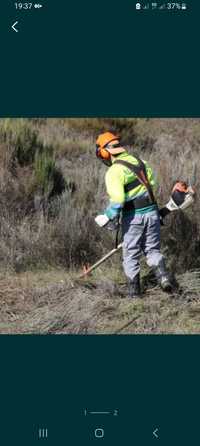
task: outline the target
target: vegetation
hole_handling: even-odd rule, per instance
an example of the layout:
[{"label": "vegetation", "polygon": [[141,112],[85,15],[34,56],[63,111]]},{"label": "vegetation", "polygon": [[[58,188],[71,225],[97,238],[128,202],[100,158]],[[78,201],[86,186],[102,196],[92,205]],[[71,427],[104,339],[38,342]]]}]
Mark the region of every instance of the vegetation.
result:
[{"label": "vegetation", "polygon": [[[73,279],[84,264],[93,263],[114,246],[115,234],[105,230],[100,230],[94,222],[94,217],[103,209],[107,202],[104,182],[105,166],[96,159],[94,152],[96,134],[108,130],[118,132],[131,153],[136,153],[151,163],[158,178],[158,199],[160,204],[164,204],[168,200],[173,184],[178,179],[191,180],[194,164],[199,168],[200,119],[194,119],[84,118],[68,118],[66,119],[0,119],[0,271],[2,278],[13,277],[14,284],[31,273],[30,290],[24,298],[30,311],[29,303],[34,313],[34,298],[39,307],[42,301],[35,290],[33,274],[47,277],[49,271],[53,271],[52,292],[57,295],[57,278],[64,277],[61,294],[69,291],[67,275],[74,274]],[[162,231],[162,249],[168,260],[169,267],[181,277],[200,269],[200,208],[197,194],[196,204],[185,212],[174,213],[166,218],[166,223]],[[121,268],[121,257],[117,256],[108,262],[107,268],[94,276],[95,282],[88,282],[103,303],[101,290],[107,295],[107,285],[102,281],[99,289],[98,281],[102,273],[106,281],[126,283]],[[145,309],[158,304],[162,315],[161,325],[156,325],[160,331],[172,331],[172,326],[164,324],[161,308],[170,306],[170,297],[165,300],[161,292],[155,299],[152,291],[151,301],[141,303],[141,313],[134,329],[128,328],[130,332],[148,332],[149,318],[146,325],[141,319],[146,313]],[[120,314],[135,313],[135,304],[130,306],[123,300],[115,300],[116,292],[110,284],[108,292],[114,306],[119,304]],[[106,328],[98,318],[94,331],[115,331],[112,312],[110,309],[111,320]],[[46,292],[49,297],[49,303],[57,305],[46,283],[44,287],[45,303],[48,307]],[[186,315],[179,331],[192,331],[192,319],[189,323]],[[179,312],[179,304],[184,305],[184,301],[177,296],[177,300],[171,301],[173,308]],[[17,322],[17,315],[12,307],[13,299],[8,298],[7,308],[15,315],[15,330]],[[7,329],[0,326],[0,332],[12,330],[9,323]],[[144,264],[143,276],[149,278]],[[196,189],[199,190],[199,178],[196,178]],[[198,298],[192,305],[199,308]],[[33,331],[37,331],[40,327],[36,324]],[[87,282],[80,289],[84,292]],[[195,287],[195,299],[199,293]],[[23,292],[18,285],[18,293]],[[195,322],[198,315],[198,310],[195,314]],[[117,292],[120,297],[120,285]],[[191,306],[188,300],[188,312]],[[193,329],[196,333],[196,321]]]}]

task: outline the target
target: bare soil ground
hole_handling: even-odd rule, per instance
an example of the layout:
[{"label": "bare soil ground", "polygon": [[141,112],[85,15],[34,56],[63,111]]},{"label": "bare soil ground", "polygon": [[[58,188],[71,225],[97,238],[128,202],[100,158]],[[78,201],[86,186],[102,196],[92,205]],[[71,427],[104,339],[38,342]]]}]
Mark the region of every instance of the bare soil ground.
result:
[{"label": "bare soil ground", "polygon": [[52,270],[45,272],[29,272],[13,275],[0,274],[0,334],[11,334],[126,334],[191,334],[200,333],[200,270],[186,273],[178,278],[181,287],[179,291],[169,295],[163,292],[156,286],[149,285],[144,294],[143,298],[134,300],[127,298],[127,290],[125,282],[120,276],[117,281],[110,279],[104,270],[99,271],[99,275],[77,280],[75,274],[60,270]]}]

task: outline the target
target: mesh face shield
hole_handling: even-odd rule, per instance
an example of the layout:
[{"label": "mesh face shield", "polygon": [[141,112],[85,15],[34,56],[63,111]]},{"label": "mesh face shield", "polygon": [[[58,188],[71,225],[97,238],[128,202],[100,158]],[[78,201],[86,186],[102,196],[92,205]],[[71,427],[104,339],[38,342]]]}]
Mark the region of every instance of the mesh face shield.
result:
[{"label": "mesh face shield", "polygon": [[[114,150],[121,147],[121,145],[120,143],[116,143],[109,146],[109,144],[108,144],[104,147],[102,147],[97,144],[96,147],[96,154],[97,158],[101,159],[102,162],[108,167],[112,165],[111,156],[111,154],[115,155]],[[113,154],[112,152],[113,150]]]}]

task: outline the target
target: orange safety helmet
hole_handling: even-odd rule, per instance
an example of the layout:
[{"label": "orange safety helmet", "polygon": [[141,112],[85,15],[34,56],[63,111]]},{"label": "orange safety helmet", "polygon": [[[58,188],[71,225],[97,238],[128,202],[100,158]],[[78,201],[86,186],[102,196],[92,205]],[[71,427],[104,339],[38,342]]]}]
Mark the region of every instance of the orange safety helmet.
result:
[{"label": "orange safety helmet", "polygon": [[[121,145],[118,136],[110,132],[107,132],[100,134],[96,141],[96,156],[101,159],[107,165],[111,165],[111,155],[116,155],[126,151],[125,150]],[[112,143],[114,144],[109,144]]]}]

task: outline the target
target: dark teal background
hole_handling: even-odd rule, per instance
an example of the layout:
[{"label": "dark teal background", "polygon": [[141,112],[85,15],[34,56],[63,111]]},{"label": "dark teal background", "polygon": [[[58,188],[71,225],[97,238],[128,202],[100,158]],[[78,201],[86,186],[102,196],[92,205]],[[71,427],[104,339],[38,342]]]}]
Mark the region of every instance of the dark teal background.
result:
[{"label": "dark teal background", "polygon": [[[158,443],[164,445],[191,445],[199,443],[199,336],[36,336],[0,336],[1,360],[0,383],[1,387],[1,407],[0,411],[1,427],[1,442],[4,446],[16,444],[23,446],[40,444],[59,445],[89,445],[97,441],[105,445],[152,445]],[[85,407],[88,411],[119,409],[119,417],[92,415],[84,416]],[[37,440],[37,427],[47,427],[49,431],[49,440]],[[96,427],[104,427],[106,437],[102,440],[94,439],[93,432]],[[159,428],[159,439],[153,438],[153,429]]]},{"label": "dark teal background", "polygon": [[[200,27],[199,29],[200,3],[196,0],[188,0],[188,11],[135,11],[135,0],[102,0],[98,2],[93,0],[67,2],[63,0],[40,0],[44,7],[39,10],[17,12],[14,8],[14,3],[10,0],[1,5],[1,39],[4,43],[1,50],[1,99],[0,116],[128,116],[199,116],[200,105],[199,80],[200,73],[199,54]],[[18,19],[18,34],[12,30],[11,25]]]},{"label": "dark teal background", "polygon": [[[157,12],[136,12],[133,0],[103,0],[99,2],[91,0],[73,2],[40,0],[45,6],[40,11],[16,12],[13,6],[14,2],[8,1],[1,5],[0,34],[2,44],[1,55],[0,87],[1,91],[0,116],[192,116],[200,116],[199,68],[199,29],[200,3],[196,0],[188,0],[189,10],[183,13]],[[38,444],[37,431],[38,427],[48,427],[50,440],[40,440],[39,444],[79,446],[94,442],[106,445],[145,446],[158,443],[164,445],[199,445],[199,378],[200,374],[199,355],[200,340],[198,336],[8,336],[0,336],[0,385],[1,389],[0,430],[0,441],[3,446],[30,446]],[[92,410],[119,409],[119,417],[84,416],[84,408]],[[100,426],[105,427],[105,440],[93,439],[94,428]],[[18,19],[19,34],[12,31],[11,25]],[[152,431],[159,427],[159,439],[153,438]]]}]

